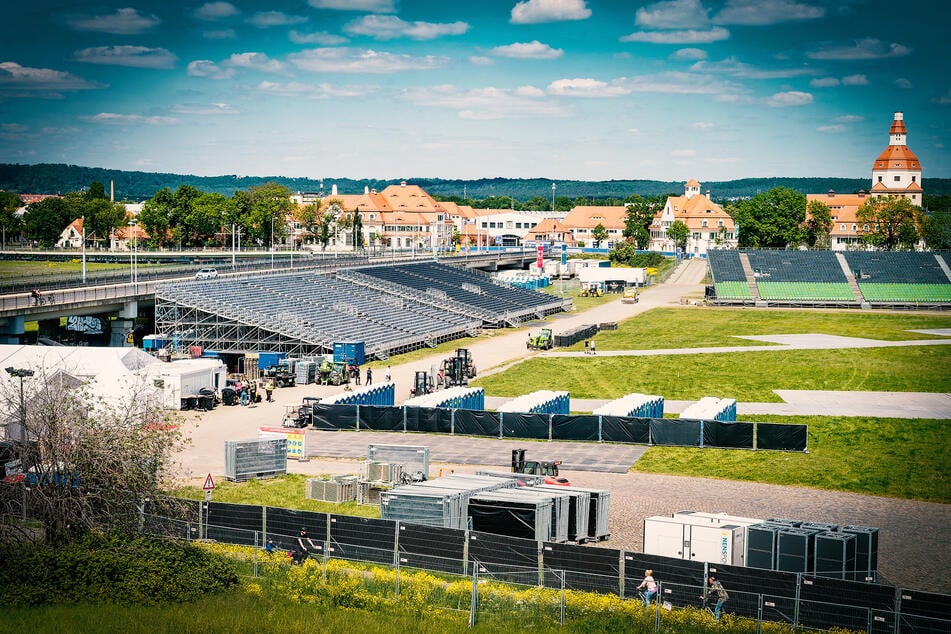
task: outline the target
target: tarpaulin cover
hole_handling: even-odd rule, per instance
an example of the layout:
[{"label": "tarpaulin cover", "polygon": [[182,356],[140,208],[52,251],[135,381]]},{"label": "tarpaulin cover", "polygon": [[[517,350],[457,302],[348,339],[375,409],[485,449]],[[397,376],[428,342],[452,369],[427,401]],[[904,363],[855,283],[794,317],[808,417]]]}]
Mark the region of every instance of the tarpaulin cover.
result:
[{"label": "tarpaulin cover", "polygon": [[[795,595],[795,575],[792,576],[792,584],[787,579],[778,581],[775,586],[767,585],[762,585],[762,579],[758,577],[753,577],[761,580],[754,583],[750,577],[746,567],[721,564],[709,564],[708,573],[715,575],[730,595],[728,611],[739,616],[755,618],[758,608],[758,602],[754,596],[763,592],[780,595],[791,590],[793,599]],[[793,604],[774,596],[772,601],[774,610],[782,611]],[[773,577],[766,576],[769,579],[777,579],[772,571],[756,571],[772,573]]]},{"label": "tarpaulin cover", "polygon": [[548,439],[549,435],[549,414],[513,413],[505,412],[502,417],[503,433],[504,437],[515,438]]},{"label": "tarpaulin cover", "polygon": [[395,548],[395,521],[340,515],[330,515],[330,549],[328,554],[334,557],[388,564],[393,563],[393,552]]},{"label": "tarpaulin cover", "polygon": [[[565,571],[565,588],[576,590],[617,594],[619,590],[619,571],[620,551],[613,549],[590,548],[579,546],[545,542],[542,548],[543,564],[546,570]],[[560,587],[560,579],[555,575],[546,575],[546,585],[553,587]]]},{"label": "tarpaulin cover", "polygon": [[493,412],[457,409],[455,412],[454,434],[458,434],[482,436],[498,436],[500,427],[500,414]]},{"label": "tarpaulin cover", "polygon": [[535,526],[537,514],[536,510],[537,505],[530,502],[522,502],[511,500],[486,500],[470,499],[468,503],[468,512],[472,522],[472,529],[476,531],[527,539],[534,539],[536,532]]},{"label": "tarpaulin cover", "polygon": [[949,621],[951,621],[951,602],[946,594],[938,594],[915,590],[901,589],[900,593],[902,616],[902,632],[909,631],[918,634],[946,634],[949,630]]},{"label": "tarpaulin cover", "polygon": [[754,423],[714,421],[703,421],[703,445],[712,447],[739,448],[753,449]]},{"label": "tarpaulin cover", "polygon": [[400,522],[398,533],[399,565],[458,574],[466,574],[466,562],[464,558],[466,535],[464,530],[419,525]]},{"label": "tarpaulin cover", "polygon": [[425,432],[450,433],[451,429],[451,410],[447,409],[416,407],[406,407],[406,430],[413,432]]},{"label": "tarpaulin cover", "polygon": [[205,507],[206,538],[220,542],[248,545],[255,545],[256,533],[259,543],[263,538],[262,506],[213,502],[208,502]]},{"label": "tarpaulin cover", "polygon": [[830,601],[830,597],[835,596],[834,602],[875,609],[890,611],[895,610],[895,591],[892,587],[853,581],[821,577],[807,577],[803,576],[800,591],[800,598],[804,600],[817,601]]},{"label": "tarpaulin cover", "polygon": [[538,569],[538,546],[534,539],[523,539],[474,531],[469,533],[469,560],[478,562],[487,570],[491,572],[506,570],[529,568]]},{"label": "tarpaulin cover", "polygon": [[353,405],[327,404],[316,403],[312,405],[312,418],[314,428],[326,430],[345,429],[356,429],[357,419],[357,406]]},{"label": "tarpaulin cover", "polygon": [[685,419],[651,419],[650,426],[651,440],[654,445],[694,446],[699,446],[700,440],[700,421]]},{"label": "tarpaulin cover", "polygon": [[602,440],[606,442],[616,442],[645,444],[649,443],[650,423],[651,419],[611,416],[601,416],[602,432]]},{"label": "tarpaulin cover", "polygon": [[574,416],[557,414],[551,416],[551,429],[552,439],[557,440],[598,441],[598,416],[584,415],[586,416]]},{"label": "tarpaulin cover", "polygon": [[757,449],[772,450],[805,451],[807,447],[807,425],[795,425],[764,423],[757,423],[756,438]]},{"label": "tarpaulin cover", "polygon": [[624,597],[636,597],[638,592],[637,587],[641,582],[647,569],[652,569],[655,580],[660,583],[663,594],[661,600],[669,602],[677,608],[689,605],[697,607],[699,593],[696,588],[703,583],[704,566],[702,562],[671,558],[648,554],[625,551],[623,555],[624,559],[625,583]]},{"label": "tarpaulin cover", "polygon": [[361,405],[359,409],[360,428],[377,431],[403,431],[403,411],[402,407],[373,406]]}]

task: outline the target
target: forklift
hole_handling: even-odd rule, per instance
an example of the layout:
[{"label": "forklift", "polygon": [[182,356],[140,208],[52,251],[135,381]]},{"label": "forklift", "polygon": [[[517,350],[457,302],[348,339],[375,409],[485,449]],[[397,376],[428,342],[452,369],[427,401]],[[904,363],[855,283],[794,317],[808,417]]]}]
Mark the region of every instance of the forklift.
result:
[{"label": "forklift", "polygon": [[415,371],[414,385],[411,391],[411,396],[420,396],[431,393],[435,390],[435,387],[433,379],[429,373],[425,371]]},{"label": "forklift", "polygon": [[461,348],[456,350],[455,356],[445,359],[441,364],[439,370],[438,387],[464,386],[468,385],[469,379],[475,378],[476,371],[470,351],[467,349]]},{"label": "forklift", "polygon": [[545,476],[545,484],[563,486],[570,486],[568,479],[559,476],[559,466],[562,461],[528,461],[525,459],[526,449],[512,449],[512,472],[533,475]]}]

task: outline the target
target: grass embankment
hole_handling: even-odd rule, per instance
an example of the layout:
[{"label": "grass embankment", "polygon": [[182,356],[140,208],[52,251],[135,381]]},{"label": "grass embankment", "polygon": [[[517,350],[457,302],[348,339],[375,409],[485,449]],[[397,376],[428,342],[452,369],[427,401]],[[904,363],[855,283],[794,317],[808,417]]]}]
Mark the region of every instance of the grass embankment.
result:
[{"label": "grass embankment", "polygon": [[[62,274],[78,273],[82,271],[82,261],[78,258],[67,261],[0,261],[0,279],[29,278],[35,276],[44,276]],[[87,272],[106,271],[129,269],[128,257],[127,254],[125,262],[108,263],[90,262],[86,263]],[[147,262],[141,261],[136,265],[141,268],[152,266]],[[144,254],[140,255],[144,260]]]},{"label": "grass embankment", "polygon": [[950,422],[946,420],[808,416],[804,417],[745,416],[746,421],[761,421],[808,425],[809,453],[759,452],[652,446],[643,457],[634,464],[633,471],[686,476],[707,477],[782,485],[798,486],[944,503],[951,503],[951,455],[946,448]]}]

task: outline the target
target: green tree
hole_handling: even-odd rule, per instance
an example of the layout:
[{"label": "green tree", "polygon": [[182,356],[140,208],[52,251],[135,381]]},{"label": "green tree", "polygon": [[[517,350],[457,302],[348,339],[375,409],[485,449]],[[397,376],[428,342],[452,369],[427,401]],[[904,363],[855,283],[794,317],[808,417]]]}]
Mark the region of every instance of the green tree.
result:
[{"label": "green tree", "polygon": [[552,199],[540,196],[533,196],[526,201],[523,205],[523,210],[530,211],[549,211],[551,208],[551,200]]},{"label": "green tree", "polygon": [[945,209],[934,211],[929,215],[924,216],[922,224],[922,236],[927,243],[928,247],[934,250],[946,250],[951,249],[951,211]]},{"label": "green tree", "polygon": [[35,241],[42,247],[52,247],[66,227],[74,218],[67,203],[63,198],[55,197],[51,197],[29,204],[23,217],[25,235],[27,239]]},{"label": "green tree", "polygon": [[197,233],[189,224],[188,219],[192,217],[194,201],[202,195],[201,191],[191,185],[182,185],[173,193],[173,204],[171,216],[169,220],[170,226],[179,229],[179,242],[186,246],[194,244],[194,240]]},{"label": "green tree", "polygon": [[869,225],[869,230],[862,235],[863,242],[883,250],[892,250],[902,248],[913,248],[919,237],[920,209],[905,198],[872,197],[857,210],[856,215],[859,222]]},{"label": "green tree", "polygon": [[335,218],[334,213],[328,210],[323,213],[316,235],[317,241],[321,246],[324,251],[329,243],[330,237],[332,232],[331,228],[335,222]]},{"label": "green tree", "polygon": [[15,237],[22,229],[22,220],[14,213],[24,205],[18,195],[11,192],[4,191],[0,191],[0,235],[2,235],[2,246],[5,247],[7,240]]},{"label": "green tree", "polygon": [[667,229],[667,236],[674,242],[675,246],[680,248],[681,250],[686,251],[688,239],[690,235],[690,231],[686,224],[680,220],[675,220]]},{"label": "green tree", "polygon": [[592,230],[591,234],[593,239],[599,248],[603,241],[607,239],[609,235],[606,229],[602,223],[598,223]]},{"label": "green tree", "polygon": [[363,227],[361,214],[357,210],[353,215],[352,231],[353,243],[354,247],[358,249],[362,249],[364,245]]},{"label": "green tree", "polygon": [[804,225],[806,205],[806,196],[786,187],[779,187],[754,196],[750,199],[740,201],[727,210],[740,228],[739,247],[768,248],[783,248],[789,245],[801,243],[806,235]]},{"label": "green tree", "polygon": [[319,204],[305,204],[298,206],[295,215],[298,221],[304,229],[306,233],[306,237],[312,237],[316,235],[319,226],[321,222],[322,215],[321,210],[321,205]]},{"label": "green tree", "polygon": [[170,221],[174,204],[174,198],[172,192],[167,188],[163,188],[154,194],[150,199],[145,202],[141,211],[137,217],[145,232],[149,234],[148,245],[153,248],[168,246],[171,240],[170,229]]},{"label": "green tree", "polygon": [[270,244],[272,239],[276,242],[285,235],[287,214],[293,209],[294,205],[290,198],[290,191],[287,187],[271,182],[248,188],[250,200],[250,213],[248,219],[248,224],[252,233],[250,237],[257,240],[261,244]]},{"label": "green tree", "polygon": [[110,198],[106,193],[104,186],[100,181],[92,181],[84,193],[84,197],[88,200],[109,200]]},{"label": "green tree", "polygon": [[831,210],[828,205],[820,201],[815,200],[808,202],[806,210],[806,240],[808,245],[813,248],[826,249],[830,248],[831,244],[831,237],[832,221]]},{"label": "green tree", "polygon": [[199,245],[206,245],[216,243],[223,226],[227,208],[230,202],[224,195],[217,193],[203,193],[191,202],[190,211],[185,220],[192,234],[194,242]]},{"label": "green tree", "polygon": [[124,206],[118,203],[114,203],[107,199],[101,198],[94,198],[86,201],[83,207],[83,214],[87,235],[91,232],[100,240],[106,240],[113,231],[127,225],[127,216]]}]

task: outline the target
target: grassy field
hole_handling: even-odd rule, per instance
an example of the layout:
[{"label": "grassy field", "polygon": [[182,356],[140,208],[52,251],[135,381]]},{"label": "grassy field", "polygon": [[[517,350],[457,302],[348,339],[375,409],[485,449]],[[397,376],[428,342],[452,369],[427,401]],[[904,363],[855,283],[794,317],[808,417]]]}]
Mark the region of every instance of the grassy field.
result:
[{"label": "grassy field", "polygon": [[808,424],[808,453],[763,452],[672,447],[652,447],[633,467],[633,471],[687,476],[706,477],[833,490],[946,503],[951,503],[951,454],[947,450],[949,422],[942,420],[812,416],[805,417],[745,416],[742,420]]},{"label": "grassy field", "polygon": [[581,312],[606,303],[620,299],[620,294],[606,294],[601,297],[579,297],[580,283],[576,278],[570,280],[553,280],[551,285],[540,289],[541,291],[554,296],[572,300],[575,311]]},{"label": "grassy field", "polygon": [[[939,338],[935,335],[907,332],[913,329],[951,328],[951,314],[887,313],[797,310],[773,310],[718,308],[656,308],[619,323],[618,331],[602,331],[596,338],[599,350],[660,349],[694,347],[768,345],[764,343],[738,338],[742,336],[814,333],[892,341]],[[579,343],[567,350],[580,350],[583,345]]]},{"label": "grassy field", "polygon": [[911,347],[823,350],[761,351],[757,352],[626,357],[534,358],[518,364],[506,371],[473,380],[472,385],[484,387],[487,395],[512,397],[541,389],[568,390],[573,398],[590,399],[616,398],[632,392],[663,395],[666,399],[688,400],[714,395],[752,402],[781,402],[773,389],[876,391],[899,391],[947,392],[951,383],[951,346],[912,346]]},{"label": "grassy field", "polygon": [[[69,261],[56,262],[50,261],[0,261],[0,279],[11,278],[21,278],[39,275],[79,273],[82,269],[81,259],[74,259]],[[101,263],[86,262],[87,272],[119,270],[129,268],[129,262]],[[142,261],[136,266],[143,267],[152,266]]]}]

